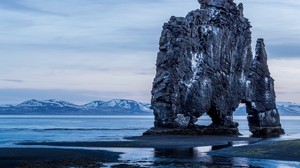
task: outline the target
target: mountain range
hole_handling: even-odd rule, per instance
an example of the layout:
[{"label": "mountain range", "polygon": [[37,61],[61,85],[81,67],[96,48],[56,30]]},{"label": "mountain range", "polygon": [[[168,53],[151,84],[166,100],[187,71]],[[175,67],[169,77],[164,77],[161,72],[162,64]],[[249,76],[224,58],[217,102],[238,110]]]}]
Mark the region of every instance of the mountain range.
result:
[{"label": "mountain range", "polygon": [[[280,115],[283,116],[300,116],[300,104],[289,102],[277,102],[276,105],[277,103],[277,108],[279,112]],[[234,112],[235,117],[236,116],[245,116],[246,114],[246,107],[244,106],[240,107]]]},{"label": "mountain range", "polygon": [[[21,103],[17,105],[4,105],[0,106],[0,115],[23,115],[27,114],[32,115],[153,115],[152,111],[149,103],[143,103],[132,100],[120,99],[115,99],[108,101],[95,101],[82,105],[78,105],[68,102],[54,99],[41,101],[33,99]],[[281,116],[300,116],[300,104],[293,103],[289,102],[277,102],[277,108]],[[245,106],[240,106],[234,113],[235,116],[246,116],[246,110]]]},{"label": "mountain range", "polygon": [[115,99],[108,101],[95,101],[88,103],[84,105],[77,105],[69,102],[58,100],[53,100],[55,99],[41,101],[33,99],[21,103],[17,105],[4,105],[0,106],[0,114],[5,114],[9,115],[16,114],[24,114],[37,115],[41,114],[46,115],[88,115],[151,115],[152,111],[150,108],[150,104],[142,103],[132,100],[119,99]]}]

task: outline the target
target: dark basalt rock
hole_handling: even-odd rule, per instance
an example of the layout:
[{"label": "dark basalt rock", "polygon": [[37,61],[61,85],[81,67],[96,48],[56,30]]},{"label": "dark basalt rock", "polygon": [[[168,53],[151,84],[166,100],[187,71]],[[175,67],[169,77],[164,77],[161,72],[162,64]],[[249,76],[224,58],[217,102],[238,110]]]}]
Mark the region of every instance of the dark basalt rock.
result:
[{"label": "dark basalt rock", "polygon": [[172,128],[174,129],[166,128],[152,128],[146,131],[143,135],[188,135],[192,136],[201,135],[240,135],[240,134],[237,128],[220,127],[208,126],[199,126],[197,125],[193,127],[183,128]]},{"label": "dark basalt rock", "polygon": [[276,105],[275,99],[276,97],[274,89],[274,79],[270,75],[267,63],[267,56],[263,39],[258,39],[256,46],[256,55],[252,62],[251,68],[250,69],[250,73],[246,83],[247,85],[247,94],[246,107],[248,115],[248,119],[250,130],[254,136],[270,136],[279,135],[285,133],[281,127],[279,114]]},{"label": "dark basalt rock", "polygon": [[[187,134],[195,128],[195,123],[199,117],[206,113],[212,118],[212,124],[204,129],[212,131],[201,131],[205,134],[214,134],[211,128],[218,128],[225,133],[231,134],[233,130],[237,130],[238,123],[233,122],[232,114],[241,102],[247,105],[248,118],[251,131],[255,134],[264,128],[281,129],[278,114],[276,108],[273,81],[268,70],[267,61],[263,41],[259,38],[256,56],[253,60],[251,49],[251,26],[248,20],[243,15],[243,4],[236,5],[232,0],[198,0],[202,8],[191,12],[185,17],[171,17],[169,22],[164,24],[159,43],[159,50],[156,63],[157,69],[156,76],[153,82],[152,97],[152,108],[154,111],[155,119],[154,128],[144,134],[159,134],[163,131],[165,135],[167,130],[172,131],[177,130],[178,134]],[[234,134],[239,134],[238,131],[234,131]]]}]

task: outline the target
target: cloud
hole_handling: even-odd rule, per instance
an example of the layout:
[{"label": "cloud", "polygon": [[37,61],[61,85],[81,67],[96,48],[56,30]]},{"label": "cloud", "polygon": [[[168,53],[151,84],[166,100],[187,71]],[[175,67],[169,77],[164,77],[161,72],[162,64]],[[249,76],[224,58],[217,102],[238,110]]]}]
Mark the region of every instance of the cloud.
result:
[{"label": "cloud", "polygon": [[[0,39],[0,43],[14,45],[25,48],[40,49],[84,51],[92,51],[90,50],[100,51],[121,52],[134,50],[138,51],[145,50],[150,51],[157,50],[157,44],[159,37],[162,23],[166,21],[172,14],[176,14],[175,11],[176,4],[171,1],[145,1],[129,0],[119,1],[115,0],[107,1],[96,1],[90,0],[86,1],[78,0],[69,1],[69,0],[64,1],[52,0],[54,1],[41,2],[34,0],[26,0],[21,5],[16,1],[12,1],[16,3],[9,3],[9,11],[0,11],[1,16],[5,16],[1,20],[14,21],[16,26],[21,22],[25,27],[21,29],[15,29],[15,27],[7,27],[0,32],[9,33]],[[54,16],[46,13],[42,15],[33,13],[23,13],[18,10],[19,8],[24,9],[24,5],[29,10],[37,9],[48,11],[55,13],[59,11],[67,16]],[[183,6],[188,5],[197,4],[197,2],[185,2]],[[189,11],[184,11],[184,15]]]},{"label": "cloud", "polygon": [[[60,98],[76,102],[94,99],[98,95],[110,97],[122,97],[149,101],[151,86],[155,71],[155,60],[157,55],[159,38],[163,25],[172,15],[179,16],[184,16],[190,11],[199,7],[197,0],[154,0],[150,1],[132,0],[53,0],[49,1],[31,0],[8,0],[0,3],[0,50],[1,60],[0,65],[1,69],[0,76],[5,80],[0,84],[0,88],[36,88],[32,89],[11,90],[5,96],[10,97],[9,101],[31,98]],[[300,25],[297,21],[300,15],[299,7],[300,2],[293,0],[250,0],[236,0],[235,3],[244,2],[245,16],[249,18],[253,27],[253,47],[257,37],[265,38],[267,50],[270,59],[295,59],[299,57]],[[276,69],[271,71],[278,83],[279,87],[286,86],[287,82],[283,82],[287,73],[295,73],[296,65],[283,74],[281,69],[282,63],[276,62]],[[1,101],[6,101],[3,95]],[[86,97],[83,93],[89,93]],[[19,82],[18,79],[25,79]],[[84,90],[91,89],[91,92]],[[72,93],[67,91],[72,89]],[[14,99],[11,95],[15,95]]]},{"label": "cloud", "polygon": [[272,45],[268,45],[266,49],[267,49],[268,54],[270,58],[290,58],[288,59],[295,58],[300,58],[300,44],[270,44]]},{"label": "cloud", "polygon": [[42,10],[37,8],[33,8],[29,6],[25,3],[23,2],[25,1],[12,0],[8,0],[10,1],[1,1],[0,6],[0,8],[7,10],[13,10],[23,12],[27,12],[41,14],[46,14],[57,15],[61,15],[58,13],[56,13],[48,11]]},{"label": "cloud", "polygon": [[253,49],[257,38],[264,38],[268,51],[269,55],[272,57],[293,58],[297,57],[300,58],[299,50],[300,46],[300,22],[297,22],[300,15],[299,6],[300,8],[300,1],[288,0],[283,1],[281,0],[263,0],[265,1],[257,0],[236,0],[236,2],[242,2],[244,5],[244,13],[245,17],[249,18],[252,26]]},{"label": "cloud", "polygon": [[23,83],[24,81],[23,80],[15,79],[2,79],[0,80],[6,82],[19,83]]},{"label": "cloud", "polygon": [[139,69],[136,73],[138,75],[150,75],[154,77],[155,75],[155,71],[156,71],[154,66],[151,68],[143,68]]}]

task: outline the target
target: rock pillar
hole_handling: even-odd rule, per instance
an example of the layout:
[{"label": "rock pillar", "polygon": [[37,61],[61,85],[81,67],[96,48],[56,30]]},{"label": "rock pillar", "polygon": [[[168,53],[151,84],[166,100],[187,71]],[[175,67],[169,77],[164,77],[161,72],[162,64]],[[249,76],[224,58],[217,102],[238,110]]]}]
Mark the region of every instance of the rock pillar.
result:
[{"label": "rock pillar", "polygon": [[[251,51],[251,25],[247,18],[243,17],[243,4],[236,5],[232,0],[198,0],[201,5],[200,9],[189,12],[185,17],[178,17],[172,16],[168,22],[164,24],[159,43],[159,51],[157,55],[156,70],[156,75],[153,82],[151,106],[154,111],[155,119],[154,128],[145,134],[157,134],[163,129],[164,134],[170,132],[174,134],[221,134],[239,134],[238,129],[238,124],[233,121],[233,113],[240,103],[246,103],[250,130],[255,135],[265,134],[269,135],[276,132],[282,132],[279,120],[279,115],[276,109],[273,80],[270,76],[267,64],[267,58],[262,39],[259,39],[257,44],[256,55],[254,59]],[[205,113],[209,115],[212,120],[212,124],[206,128],[195,125],[197,119]]]},{"label": "rock pillar", "polygon": [[267,54],[265,48],[264,39],[258,39],[256,46],[256,53],[255,57],[252,62],[249,76],[247,82],[248,87],[247,91],[248,96],[248,100],[246,104],[248,116],[249,127],[254,136],[258,136],[279,135],[285,132],[281,129],[280,119],[278,111],[276,107],[276,97],[274,87],[274,79],[270,75],[270,74],[267,62]]}]

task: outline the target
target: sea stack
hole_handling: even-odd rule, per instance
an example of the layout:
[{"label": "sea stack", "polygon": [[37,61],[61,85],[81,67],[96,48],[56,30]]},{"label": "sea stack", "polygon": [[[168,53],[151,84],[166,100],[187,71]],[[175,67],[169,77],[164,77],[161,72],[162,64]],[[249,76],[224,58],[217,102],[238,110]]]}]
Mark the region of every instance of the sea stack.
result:
[{"label": "sea stack", "polygon": [[254,136],[264,136],[282,134],[283,132],[282,127],[281,129],[280,119],[278,111],[276,107],[276,97],[274,87],[274,79],[270,75],[267,62],[267,53],[266,55],[264,40],[258,38],[256,46],[256,53],[255,57],[252,62],[249,75],[246,82],[247,86],[247,96],[246,105],[248,116],[249,127]]},{"label": "sea stack", "polygon": [[[153,83],[151,107],[154,111],[155,119],[154,127],[144,133],[144,135],[163,134],[208,135],[239,135],[238,123],[233,122],[233,113],[240,103],[245,103],[247,107],[249,126],[252,133],[257,136],[266,135],[278,135],[283,133],[275,103],[274,81],[271,77],[268,68],[267,61],[267,57],[264,46],[263,40],[259,39],[257,43],[256,55],[254,59],[251,50],[251,25],[247,18],[243,17],[243,4],[236,5],[232,0],[198,0],[201,5],[200,9],[189,12],[186,17],[178,17],[172,16],[168,22],[164,24],[159,43],[159,51],[157,56],[156,69],[156,75]],[[197,119],[206,113],[212,118],[212,124],[206,127],[195,125]]]}]

